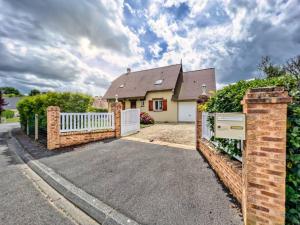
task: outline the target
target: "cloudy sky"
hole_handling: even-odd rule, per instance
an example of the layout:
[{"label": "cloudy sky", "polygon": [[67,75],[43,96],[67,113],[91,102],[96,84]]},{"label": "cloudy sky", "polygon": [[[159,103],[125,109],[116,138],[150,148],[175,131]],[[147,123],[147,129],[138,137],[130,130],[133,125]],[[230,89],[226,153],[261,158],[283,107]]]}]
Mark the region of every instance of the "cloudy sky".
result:
[{"label": "cloudy sky", "polygon": [[13,86],[19,88],[24,94],[34,87],[42,90],[77,91],[88,93],[94,95],[103,95],[111,81],[130,67],[134,70],[179,63],[183,60],[184,71],[211,67],[215,67],[218,85],[219,86],[242,79],[247,79],[259,76],[257,69],[261,56],[270,55],[277,64],[300,53],[300,0],[255,0],[244,1],[218,0],[212,1],[198,0],[83,0],[0,0],[0,86]]}]

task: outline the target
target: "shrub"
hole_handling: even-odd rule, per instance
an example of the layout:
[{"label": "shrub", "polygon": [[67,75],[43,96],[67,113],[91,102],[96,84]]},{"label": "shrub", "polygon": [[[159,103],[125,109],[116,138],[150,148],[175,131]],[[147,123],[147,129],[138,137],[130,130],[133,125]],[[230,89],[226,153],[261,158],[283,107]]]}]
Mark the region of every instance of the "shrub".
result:
[{"label": "shrub", "polygon": [[91,97],[87,95],[74,93],[65,93],[49,92],[47,93],[33,96],[29,96],[21,99],[18,103],[17,106],[20,116],[20,122],[23,127],[26,127],[26,120],[32,118],[34,114],[38,114],[39,116],[44,118],[42,122],[45,127],[46,125],[46,111],[48,106],[59,106],[62,112],[86,112],[91,103]]},{"label": "shrub", "polygon": [[[287,76],[279,77],[264,79],[258,79],[247,81],[243,80],[231,85],[229,85],[220,90],[217,91],[214,96],[211,97],[204,107],[206,111],[211,113],[218,112],[242,112],[243,106],[242,108],[241,102],[247,90],[251,88],[263,87],[272,86],[283,86],[288,89],[292,89],[296,87],[296,81],[293,77]],[[220,150],[227,149],[227,153],[232,156],[241,156],[241,150],[237,147],[239,140],[234,140],[213,138],[213,141],[217,142]],[[214,129],[214,122],[213,118],[209,118],[209,123],[213,131]]]},{"label": "shrub", "polygon": [[1,115],[1,116],[7,118],[5,119],[12,118],[13,118],[15,114],[15,112],[11,110],[4,110]]},{"label": "shrub", "polygon": [[145,112],[141,112],[140,115],[140,120],[141,124],[154,124],[154,120],[149,114]]},{"label": "shrub", "polygon": [[106,109],[101,108],[97,108],[90,106],[87,111],[90,112],[98,112],[96,113],[108,112],[108,110]]}]

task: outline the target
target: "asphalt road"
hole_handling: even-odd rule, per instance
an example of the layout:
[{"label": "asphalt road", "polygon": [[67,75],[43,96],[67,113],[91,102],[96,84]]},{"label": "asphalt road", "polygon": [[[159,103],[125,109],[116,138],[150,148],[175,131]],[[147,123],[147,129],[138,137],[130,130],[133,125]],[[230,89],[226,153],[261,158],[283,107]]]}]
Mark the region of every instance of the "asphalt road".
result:
[{"label": "asphalt road", "polygon": [[35,188],[33,184],[21,171],[19,162],[17,161],[15,157],[8,148],[6,141],[9,137],[7,131],[13,127],[18,126],[15,124],[10,124],[8,125],[0,124],[0,224],[7,225],[50,225],[69,225],[73,224],[70,220],[50,205],[46,198]]},{"label": "asphalt road", "polygon": [[73,183],[80,188],[124,214],[142,224],[186,225],[205,224],[212,225],[216,224],[225,225],[233,225],[242,224],[242,219],[239,211],[228,194],[223,188],[208,165],[196,151],[179,149],[163,146],[123,140],[113,140],[105,142],[99,142],[79,147],[72,151],[46,153],[35,149],[34,155],[42,162]]}]

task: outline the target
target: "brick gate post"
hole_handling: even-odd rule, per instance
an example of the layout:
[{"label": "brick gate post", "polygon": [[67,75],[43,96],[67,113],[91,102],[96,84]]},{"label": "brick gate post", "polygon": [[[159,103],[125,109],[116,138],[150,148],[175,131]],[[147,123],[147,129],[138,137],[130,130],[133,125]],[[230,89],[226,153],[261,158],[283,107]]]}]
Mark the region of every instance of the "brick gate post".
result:
[{"label": "brick gate post", "polygon": [[198,150],[200,149],[200,145],[199,141],[202,137],[202,108],[201,108],[208,100],[209,99],[207,95],[200,95],[198,99],[197,98],[196,111],[196,122],[195,126],[196,132],[195,130],[196,142],[196,149]]},{"label": "brick gate post", "polygon": [[257,88],[249,90],[242,101],[244,114],[246,112],[246,134],[245,149],[243,153],[243,186],[242,202],[244,221],[245,225],[260,224],[272,224],[283,225],[285,222],[285,188],[286,166],[286,141],[287,119],[287,104],[292,101],[285,90],[280,87],[274,87],[272,88]]},{"label": "brick gate post", "polygon": [[60,108],[56,106],[49,106],[47,109],[47,148],[50,150],[55,149],[61,147],[59,146],[60,140],[59,141],[60,126]]},{"label": "brick gate post", "polygon": [[112,112],[114,112],[115,122],[115,134],[116,138],[120,138],[121,136],[121,117],[122,103],[120,102],[114,102],[114,104],[113,102],[111,106],[112,108]]}]

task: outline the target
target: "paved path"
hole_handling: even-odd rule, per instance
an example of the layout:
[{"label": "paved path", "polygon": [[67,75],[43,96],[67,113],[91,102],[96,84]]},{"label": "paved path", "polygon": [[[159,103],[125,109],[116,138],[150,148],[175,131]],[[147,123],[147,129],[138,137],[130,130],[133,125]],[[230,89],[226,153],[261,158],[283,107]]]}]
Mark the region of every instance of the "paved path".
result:
[{"label": "paved path", "polygon": [[[141,224],[187,225],[204,224],[215,225],[213,224],[228,225],[242,224],[242,219],[239,211],[219,182],[208,165],[196,151],[186,150],[164,146],[124,140],[111,140],[103,142],[99,142],[79,147],[71,151],[64,151],[56,152],[42,151],[38,148],[30,147],[34,156],[78,187],[114,208],[128,217],[133,219]],[[30,144],[27,138],[19,136],[24,144]]]},{"label": "paved path", "polygon": [[6,142],[8,135],[7,131],[14,125],[0,125],[0,224],[7,225],[48,225],[46,224],[52,225],[56,224],[59,225],[69,225],[73,224],[71,221],[58,211],[51,206],[50,204],[34,186],[30,180],[21,172],[19,163],[15,157],[8,148]]}]

